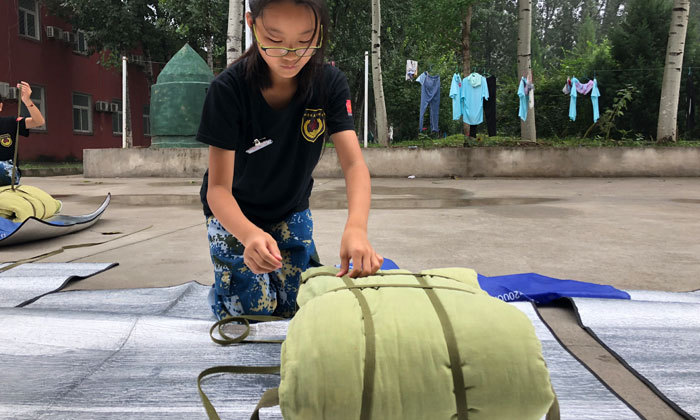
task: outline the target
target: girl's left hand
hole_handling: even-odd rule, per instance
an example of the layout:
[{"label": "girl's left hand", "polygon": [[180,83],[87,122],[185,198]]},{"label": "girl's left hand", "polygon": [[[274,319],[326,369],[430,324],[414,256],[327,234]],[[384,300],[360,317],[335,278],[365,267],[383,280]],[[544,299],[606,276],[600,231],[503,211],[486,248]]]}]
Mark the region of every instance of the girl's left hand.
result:
[{"label": "girl's left hand", "polygon": [[341,260],[341,268],[337,276],[341,277],[348,273],[350,260],[353,260],[353,268],[349,273],[349,277],[365,277],[376,273],[381,267],[383,263],[383,257],[375,252],[370,244],[365,229],[346,227],[341,242],[340,256]]},{"label": "girl's left hand", "polygon": [[26,102],[30,100],[31,96],[32,90],[30,86],[27,82],[22,81],[16,85],[19,90],[21,87],[21,100],[26,103]]}]

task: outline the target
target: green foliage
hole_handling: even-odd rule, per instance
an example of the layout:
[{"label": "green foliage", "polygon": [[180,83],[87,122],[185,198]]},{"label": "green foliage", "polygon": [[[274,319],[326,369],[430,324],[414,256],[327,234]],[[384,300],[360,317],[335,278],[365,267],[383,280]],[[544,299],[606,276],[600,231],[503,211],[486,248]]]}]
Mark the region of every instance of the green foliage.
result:
[{"label": "green foliage", "polygon": [[[638,89],[632,85],[628,84],[625,88],[618,90],[612,106],[603,112],[598,122],[590,127],[584,135],[586,138],[595,125],[597,125],[601,132],[605,135],[604,139],[609,141],[611,130],[616,129],[615,120],[619,117],[623,117],[626,110],[633,97],[639,93]],[[617,129],[622,135],[623,140],[627,139],[628,135],[632,131]],[[638,139],[644,137],[642,135],[637,133],[636,138]]]}]

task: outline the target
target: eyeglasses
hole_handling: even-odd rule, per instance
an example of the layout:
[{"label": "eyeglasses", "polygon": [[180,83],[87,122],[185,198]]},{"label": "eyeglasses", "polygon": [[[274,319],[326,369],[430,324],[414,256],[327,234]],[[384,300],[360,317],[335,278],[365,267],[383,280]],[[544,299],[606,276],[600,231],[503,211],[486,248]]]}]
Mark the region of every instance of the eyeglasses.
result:
[{"label": "eyeglasses", "polygon": [[286,55],[291,52],[295,53],[299,57],[306,57],[313,56],[317,50],[321,48],[323,39],[323,25],[320,26],[320,32],[321,34],[318,46],[312,47],[289,48],[281,47],[266,47],[262,45],[258,37],[256,29],[253,23],[253,32],[256,40],[261,49],[270,57],[282,57]]}]

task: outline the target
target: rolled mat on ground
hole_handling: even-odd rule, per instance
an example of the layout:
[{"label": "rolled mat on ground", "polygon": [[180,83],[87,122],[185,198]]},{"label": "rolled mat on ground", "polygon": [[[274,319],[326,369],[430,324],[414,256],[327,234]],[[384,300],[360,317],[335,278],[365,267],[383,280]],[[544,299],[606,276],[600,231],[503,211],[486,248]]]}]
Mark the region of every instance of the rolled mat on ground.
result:
[{"label": "rolled mat on ground", "polygon": [[[266,392],[259,408],[279,402],[284,419],[459,419],[526,419],[559,419],[559,408],[542,353],[542,346],[528,317],[515,307],[492,297],[479,288],[476,271],[462,268],[426,270],[416,274],[403,270],[380,271],[375,275],[358,279],[334,277],[339,270],[320,266],[304,273],[298,297],[299,310],[290,323],[286,338],[282,346],[279,389]],[[210,419],[219,417],[200,388],[200,393]],[[224,371],[221,367],[205,370],[200,377]]]},{"label": "rolled mat on ground", "polygon": [[48,218],[59,212],[61,208],[61,202],[55,199],[42,190],[36,187],[24,185],[13,188],[12,190],[11,186],[0,187],[0,217],[7,219],[13,222],[20,223],[31,217],[42,219]]}]

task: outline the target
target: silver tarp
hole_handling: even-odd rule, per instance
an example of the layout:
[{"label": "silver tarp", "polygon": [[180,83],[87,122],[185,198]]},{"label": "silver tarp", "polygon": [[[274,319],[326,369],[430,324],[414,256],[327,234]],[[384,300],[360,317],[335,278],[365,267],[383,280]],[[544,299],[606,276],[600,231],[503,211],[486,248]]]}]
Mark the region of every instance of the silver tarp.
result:
[{"label": "silver tarp", "polygon": [[[92,276],[115,266],[117,264],[95,263],[34,263],[20,265],[0,273],[0,307],[12,307],[24,305],[36,298],[64,288],[68,283]],[[9,263],[0,263],[0,269],[9,266]]]},{"label": "silver tarp", "polygon": [[680,293],[645,291],[630,291],[631,300],[625,301],[583,298],[573,298],[582,325],[590,329],[601,343],[611,349],[614,354],[646,380],[686,415],[700,418],[700,292]]},{"label": "silver tarp", "polygon": [[59,214],[43,220],[33,217],[27,218],[18,228],[8,235],[0,239],[0,247],[56,237],[80,231],[88,228],[95,224],[107,208],[112,196],[108,194],[103,203],[94,212],[84,215],[74,216]]},{"label": "silver tarp", "polygon": [[[115,419],[129,418],[150,419],[206,419],[196,388],[196,376],[205,368],[225,364],[248,365],[273,365],[279,363],[279,344],[250,344],[222,347],[211,342],[208,332],[213,320],[206,302],[207,287],[192,283],[168,288],[64,292],[48,295],[24,308],[0,309],[0,389],[0,418]],[[563,419],[630,419],[638,417],[561,347],[538,317],[530,303],[515,303],[533,321],[560,401]],[[206,380],[203,387],[224,419],[248,419],[264,389],[278,386],[279,376],[221,375]],[[280,338],[286,333],[286,322],[253,325],[253,338]],[[278,408],[264,409],[262,418],[272,419],[282,418]]]}]

